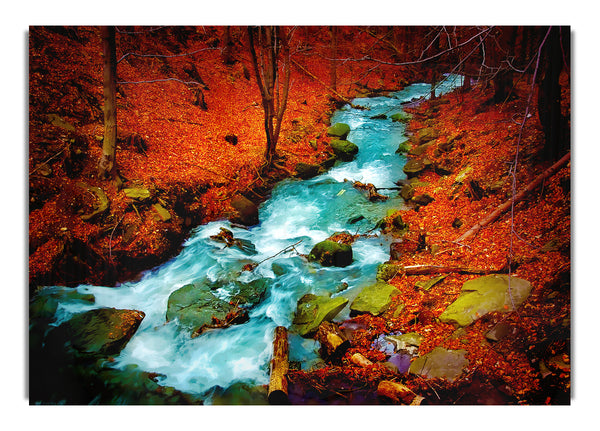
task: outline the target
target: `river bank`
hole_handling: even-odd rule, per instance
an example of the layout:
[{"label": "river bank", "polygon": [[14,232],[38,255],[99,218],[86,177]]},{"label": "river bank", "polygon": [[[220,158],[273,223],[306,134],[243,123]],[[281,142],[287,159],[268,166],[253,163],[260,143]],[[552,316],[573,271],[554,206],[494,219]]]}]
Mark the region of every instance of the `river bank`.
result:
[{"label": "river bank", "polygon": [[[461,239],[469,229],[523,189],[553,163],[539,160],[543,139],[535,112],[522,131],[512,119],[524,111],[528,88],[524,85],[517,89],[518,98],[502,105],[488,104],[493,93],[480,87],[465,94],[458,91],[439,99],[425,102],[414,109],[406,109],[414,116],[409,125],[412,137],[407,149],[421,169],[413,178],[400,184],[411,208],[390,215],[386,230],[397,238],[390,247],[390,259],[372,278],[384,281],[397,289],[385,311],[378,316],[364,314],[337,323],[352,343],[342,359],[311,372],[295,371],[290,372],[290,396],[293,403],[340,404],[410,403],[416,394],[422,404],[568,404],[570,396],[570,298],[570,163],[566,164],[511,209],[467,239]],[[532,286],[530,295],[516,312],[506,313],[511,307],[475,316],[471,324],[444,320],[444,313],[459,296],[464,282],[481,278],[483,273],[508,273],[513,277],[526,279]],[[418,342],[411,346],[412,359],[443,351],[458,354],[465,360],[452,371],[436,372],[403,368],[391,358],[409,354],[406,349],[390,346],[394,334],[411,334],[418,337]],[[414,394],[403,401],[397,394],[380,390],[382,381],[402,383]],[[407,268],[433,269],[429,271],[411,273]],[[398,235],[398,215],[404,230]],[[480,270],[479,275],[468,272]]]}]

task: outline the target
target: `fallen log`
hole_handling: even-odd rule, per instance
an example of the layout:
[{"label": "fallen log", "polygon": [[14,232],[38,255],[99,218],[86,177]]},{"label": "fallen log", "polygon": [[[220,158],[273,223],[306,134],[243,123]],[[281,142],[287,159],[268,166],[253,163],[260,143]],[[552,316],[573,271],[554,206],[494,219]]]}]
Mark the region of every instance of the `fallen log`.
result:
[{"label": "fallen log", "polygon": [[268,403],[278,405],[288,404],[288,388],[287,375],[289,368],[289,364],[288,355],[289,351],[287,333],[287,329],[282,326],[277,326],[274,332],[273,355],[270,365],[270,380],[268,390]]},{"label": "fallen log", "polygon": [[[377,396],[384,397],[390,399],[395,402],[405,404],[419,404],[424,398],[417,395],[406,386],[400,383],[386,380],[384,380],[379,383],[377,390]],[[412,403],[417,400],[417,403]]]},{"label": "fallen log", "polygon": [[321,356],[326,360],[335,361],[341,359],[341,358],[351,345],[349,341],[341,332],[335,323],[324,321],[319,326],[316,335],[316,339],[321,343]]},{"label": "fallen log", "polygon": [[410,266],[400,267],[399,273],[403,271],[406,275],[424,275],[444,273],[480,274],[502,273],[507,272],[507,268],[504,267],[500,269],[472,268],[455,266],[433,265],[414,265]]},{"label": "fallen log", "polygon": [[544,172],[537,177],[516,195],[499,206],[487,216],[478,222],[456,240],[458,242],[462,242],[472,237],[482,228],[494,221],[514,204],[522,200],[527,194],[531,192],[541,184],[543,180],[555,174],[570,158],[570,151]]}]

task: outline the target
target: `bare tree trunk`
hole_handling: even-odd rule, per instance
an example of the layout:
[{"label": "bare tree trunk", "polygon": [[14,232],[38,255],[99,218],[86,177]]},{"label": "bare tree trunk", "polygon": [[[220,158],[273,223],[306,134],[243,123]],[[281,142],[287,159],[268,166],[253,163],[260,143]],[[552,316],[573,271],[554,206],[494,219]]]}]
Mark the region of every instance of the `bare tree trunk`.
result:
[{"label": "bare tree trunk", "polygon": [[330,85],[333,90],[337,92],[337,73],[336,69],[337,65],[336,63],[337,53],[337,26],[330,26],[331,44],[331,49],[330,72]]},{"label": "bare tree trunk", "polygon": [[100,178],[107,179],[114,179],[116,172],[116,139],[117,135],[116,90],[116,57],[115,26],[104,26],[102,30],[104,65],[103,85],[104,97],[104,136],[102,150],[102,155],[98,167],[98,173]]},{"label": "bare tree trunk", "polygon": [[[275,154],[283,117],[286,107],[289,87],[290,69],[290,56],[287,36],[280,27],[267,26],[254,29],[249,27],[247,31],[248,41],[255,73],[261,95],[265,120],[264,120],[267,143],[265,154],[265,158],[268,166],[272,165]],[[282,50],[283,63],[282,67],[284,75],[281,92],[279,90],[279,84],[278,74],[280,55]]]}]

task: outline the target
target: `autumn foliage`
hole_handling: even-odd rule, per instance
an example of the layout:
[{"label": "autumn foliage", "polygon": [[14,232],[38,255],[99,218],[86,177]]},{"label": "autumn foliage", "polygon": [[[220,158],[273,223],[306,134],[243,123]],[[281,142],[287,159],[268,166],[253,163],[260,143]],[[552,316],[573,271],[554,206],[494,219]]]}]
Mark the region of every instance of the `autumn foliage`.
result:
[{"label": "autumn foliage", "polygon": [[[102,153],[102,39],[99,27],[31,27],[29,50],[29,269],[30,292],[44,285],[113,284],[134,277],[174,255],[193,226],[232,214],[231,199],[240,193],[255,202],[262,202],[275,182],[294,173],[297,162],[320,163],[331,157],[326,130],[331,112],[348,98],[398,89],[411,82],[435,80],[439,70],[418,64],[393,65],[422,51],[396,31],[397,41],[385,37],[386,29],[343,27],[336,29],[336,45],[329,44],[333,33],[326,27],[297,27],[290,38],[291,66],[290,85],[273,167],[263,172],[266,140],[261,95],[252,72],[252,59],[245,43],[244,27],[119,27],[117,34],[117,169],[123,184],[108,183],[97,176],[97,165]],[[410,132],[433,126],[439,135],[424,153],[439,169],[429,169],[414,182],[415,195],[427,194],[435,199],[429,204],[402,211],[402,219],[410,227],[395,253],[398,265],[438,265],[509,270],[511,274],[528,279],[533,285],[532,295],[517,312],[487,314],[461,331],[436,319],[457,296],[463,283],[477,275],[452,273],[428,290],[418,288],[418,282],[430,280],[431,276],[398,274],[388,281],[402,293],[394,301],[406,304],[402,313],[394,314],[395,306],[380,317],[361,315],[350,320],[358,325],[350,348],[340,362],[311,372],[290,371],[290,397],[302,402],[353,403],[379,403],[374,395],[380,380],[400,379],[381,363],[384,354],[370,347],[377,335],[397,332],[417,332],[425,336],[418,353],[425,354],[437,346],[467,350],[469,368],[461,378],[451,383],[410,375],[402,378],[404,384],[433,404],[471,403],[558,404],[568,402],[570,383],[570,163],[564,166],[524,199],[464,243],[456,240],[468,229],[524,187],[553,163],[543,159],[544,134],[538,117],[530,74],[510,79],[511,89],[505,100],[495,101],[495,88],[488,81],[411,108]],[[110,205],[92,221],[81,218],[99,206],[93,187],[102,188]],[[566,69],[560,75],[564,117],[570,115],[570,82]],[[484,335],[498,323],[510,325],[510,335],[494,343]],[[129,198],[123,190],[135,187],[149,191],[148,198]],[[354,365],[349,358],[358,352],[374,364],[366,368]],[[464,73],[474,74],[478,58],[464,63]],[[452,64],[457,58],[445,54],[438,63]],[[468,166],[468,179],[456,181],[459,174]],[[530,99],[530,119],[521,120]],[[464,29],[465,41],[474,36],[473,29]],[[390,63],[366,61],[373,55]],[[412,34],[427,37],[425,27]],[[536,49],[521,42],[524,53]],[[167,209],[170,219],[158,209]],[[443,51],[445,41],[435,48]]]}]

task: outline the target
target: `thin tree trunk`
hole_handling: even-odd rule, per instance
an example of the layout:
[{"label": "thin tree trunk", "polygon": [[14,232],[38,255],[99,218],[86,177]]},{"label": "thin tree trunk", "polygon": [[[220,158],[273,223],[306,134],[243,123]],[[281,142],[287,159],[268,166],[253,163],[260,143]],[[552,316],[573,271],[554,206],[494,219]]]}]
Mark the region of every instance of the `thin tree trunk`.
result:
[{"label": "thin tree trunk", "polygon": [[[290,58],[288,40],[280,27],[258,27],[256,32],[251,28],[247,29],[248,42],[255,74],[261,95],[265,119],[264,123],[267,142],[265,153],[265,157],[268,167],[272,164],[275,154],[283,117],[286,107],[289,88],[290,70]],[[279,67],[280,47],[283,51],[283,66],[284,76],[281,93],[279,91],[278,71]],[[260,47],[258,52],[256,46]]]},{"label": "thin tree trunk", "polygon": [[494,221],[502,214],[510,208],[512,204],[515,204],[524,198],[529,193],[539,186],[543,180],[555,174],[570,158],[570,152],[569,152],[539,176],[516,195],[512,198],[500,205],[486,217],[473,226],[456,240],[456,242],[462,242],[474,236],[480,229]]},{"label": "thin tree trunk", "polygon": [[337,90],[337,73],[336,69],[337,65],[336,63],[337,53],[337,26],[330,26],[331,45],[331,49],[330,72],[330,84],[331,88],[335,91]]},{"label": "thin tree trunk", "polygon": [[103,88],[104,94],[104,137],[102,149],[102,155],[98,167],[99,178],[114,179],[116,171],[116,148],[117,126],[116,99],[116,57],[115,26],[104,26],[102,31],[104,62]]}]

